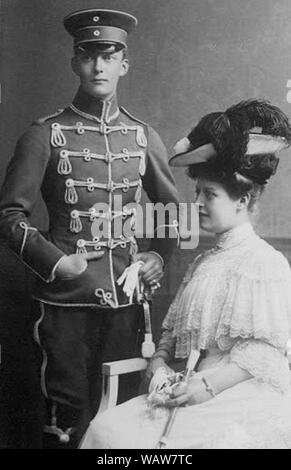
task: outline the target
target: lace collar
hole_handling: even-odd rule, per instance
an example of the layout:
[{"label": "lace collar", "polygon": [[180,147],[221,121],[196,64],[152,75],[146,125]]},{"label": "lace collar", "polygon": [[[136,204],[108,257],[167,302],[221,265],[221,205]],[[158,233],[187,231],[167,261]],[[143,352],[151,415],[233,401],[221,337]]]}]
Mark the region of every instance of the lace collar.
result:
[{"label": "lace collar", "polygon": [[239,245],[252,235],[256,235],[255,234],[254,230],[250,222],[247,222],[216,236],[216,240],[214,250],[224,250],[232,248]]}]

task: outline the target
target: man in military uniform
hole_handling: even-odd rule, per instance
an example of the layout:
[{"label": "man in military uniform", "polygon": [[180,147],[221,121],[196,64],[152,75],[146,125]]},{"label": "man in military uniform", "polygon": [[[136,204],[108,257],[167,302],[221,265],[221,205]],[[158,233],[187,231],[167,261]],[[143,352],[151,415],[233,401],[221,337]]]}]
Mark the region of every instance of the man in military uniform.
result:
[{"label": "man in military uniform", "polygon": [[[144,322],[142,309],[135,300],[131,301],[116,282],[125,269],[134,261],[140,260],[144,263],[140,272],[145,283],[155,285],[163,275],[163,265],[169,256],[176,242],[172,239],[152,239],[149,252],[139,253],[135,237],[123,235],[116,237],[113,229],[114,221],[119,217],[124,224],[129,218],[134,225],[134,210],[127,207],[132,202],[139,203],[143,187],[152,202],[179,202],[173,178],[169,169],[166,150],[157,133],[149,126],[131,115],[117,103],[116,90],[119,79],[127,73],[126,38],[138,22],[135,17],[122,12],[90,9],[72,13],[64,19],[64,26],[74,39],[73,70],[80,79],[80,87],[71,105],[62,111],[34,123],[20,139],[8,168],[0,199],[0,224],[1,236],[23,261],[38,277],[33,296],[40,312],[35,327],[35,338],[42,350],[41,384],[47,403],[47,419],[45,430],[51,438],[75,447],[90,418],[96,413],[100,397],[100,369],[102,361],[132,357],[137,354]],[[46,237],[28,221],[40,190],[47,207],[49,216],[49,230]],[[120,212],[113,209],[116,195],[123,199]],[[100,235],[100,220],[106,224],[106,234]],[[108,210],[100,211],[100,203],[106,203]]]}]

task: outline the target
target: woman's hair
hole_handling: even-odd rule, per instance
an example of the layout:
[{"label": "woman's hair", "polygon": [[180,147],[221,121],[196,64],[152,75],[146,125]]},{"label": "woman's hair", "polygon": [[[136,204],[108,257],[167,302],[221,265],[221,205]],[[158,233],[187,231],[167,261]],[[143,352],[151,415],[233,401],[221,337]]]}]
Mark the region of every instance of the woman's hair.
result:
[{"label": "woman's hair", "polygon": [[187,172],[189,177],[195,180],[202,178],[221,184],[231,199],[236,200],[248,194],[250,195],[250,201],[247,209],[251,212],[254,210],[255,206],[263,192],[266,185],[257,182],[237,172],[230,174],[214,165],[202,163],[200,164],[190,165]]}]

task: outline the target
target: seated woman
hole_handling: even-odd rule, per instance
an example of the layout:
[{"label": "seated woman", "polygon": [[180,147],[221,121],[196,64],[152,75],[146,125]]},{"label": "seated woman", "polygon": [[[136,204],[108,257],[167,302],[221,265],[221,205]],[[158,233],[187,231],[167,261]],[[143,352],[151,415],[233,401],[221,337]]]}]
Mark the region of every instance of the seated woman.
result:
[{"label": "seated woman", "polygon": [[204,352],[197,371],[187,383],[174,388],[162,406],[151,408],[145,394],[98,415],[91,423],[82,441],[81,448],[107,449],[156,448],[165,428],[172,407],[179,407],[168,437],[168,448],[291,448],[291,390],[286,348],[291,328],[291,271],[286,258],[256,234],[251,223],[252,215],[268,179],[275,173],[279,160],[274,154],[291,143],[291,133],[287,118],[279,109],[266,102],[253,100],[239,103],[225,112],[206,115],[190,133],[176,145],[176,154],[171,161],[173,165],[189,167],[189,174],[196,182],[197,202],[199,206],[201,228],[216,235],[215,247],[196,258],[189,268],[174,300],[164,320],[161,340],[150,365],[152,373],[162,366],[166,367],[173,357],[187,359],[192,348]]}]

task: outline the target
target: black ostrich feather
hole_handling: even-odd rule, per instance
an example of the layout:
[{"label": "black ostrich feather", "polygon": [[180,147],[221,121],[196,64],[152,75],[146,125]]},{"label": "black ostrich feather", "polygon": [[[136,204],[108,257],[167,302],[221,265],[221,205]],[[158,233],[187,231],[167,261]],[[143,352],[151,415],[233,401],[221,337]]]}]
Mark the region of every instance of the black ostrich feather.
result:
[{"label": "black ostrich feather", "polygon": [[232,126],[236,126],[241,127],[242,123],[246,131],[248,131],[254,127],[258,127],[262,129],[262,133],[271,135],[284,137],[289,144],[291,143],[291,128],[287,117],[281,109],[264,100],[250,99],[248,100],[242,101],[226,110],[226,114],[230,121]]},{"label": "black ostrich feather", "polygon": [[[219,163],[231,172],[236,171],[241,171],[251,176],[259,175],[259,178],[266,179],[266,175],[274,174],[276,169],[267,163],[271,159],[259,157],[246,156],[248,141],[249,143],[249,132],[253,130],[260,133],[285,138],[287,144],[291,144],[291,127],[287,117],[279,108],[271,104],[267,101],[261,100],[249,99],[241,102],[227,109],[225,114],[229,122],[229,130],[223,140],[223,145],[218,154]],[[271,160],[273,161],[273,154]]]}]

